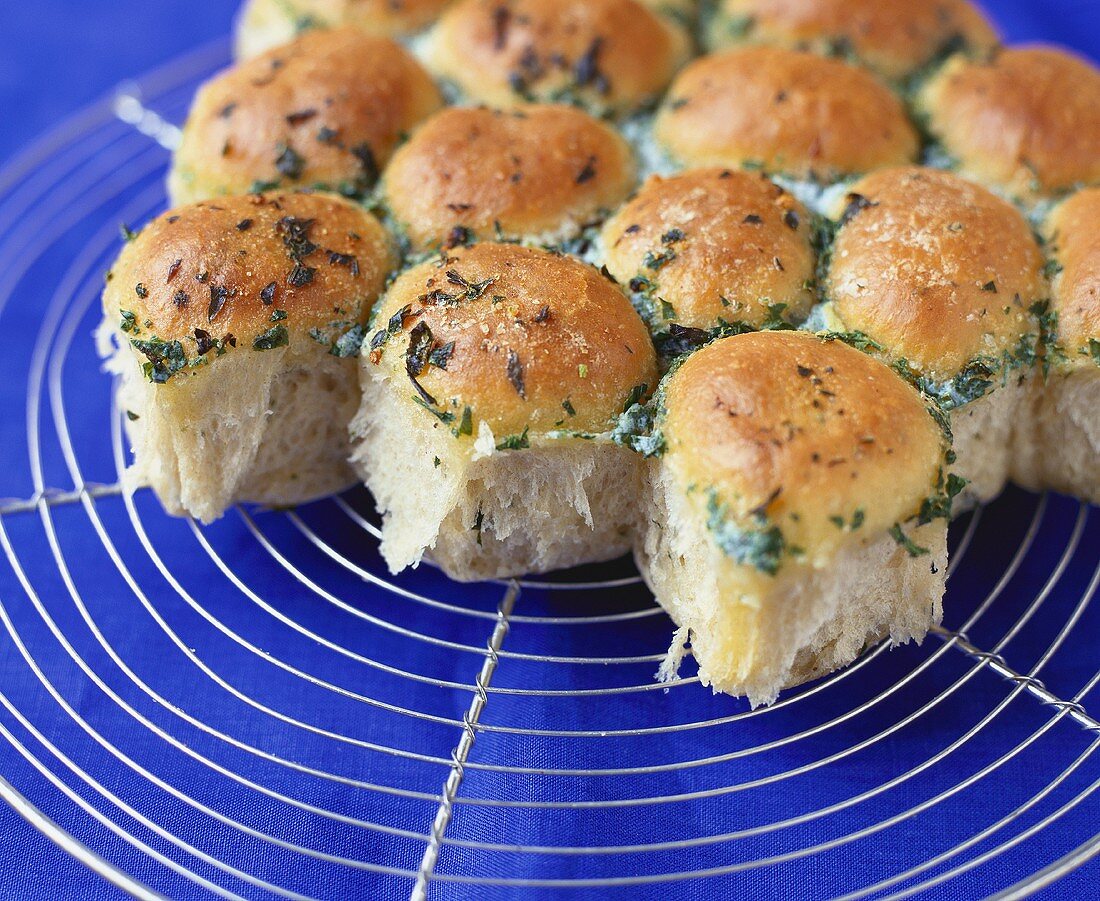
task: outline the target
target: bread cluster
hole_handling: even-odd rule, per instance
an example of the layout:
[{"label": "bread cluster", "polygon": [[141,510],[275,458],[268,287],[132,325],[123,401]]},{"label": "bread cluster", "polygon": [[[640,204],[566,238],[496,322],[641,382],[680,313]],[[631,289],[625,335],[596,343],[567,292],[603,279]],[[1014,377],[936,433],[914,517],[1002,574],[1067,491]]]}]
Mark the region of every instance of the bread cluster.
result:
[{"label": "bread cluster", "polygon": [[458,580],[514,577],[634,554],[641,573],[677,624],[667,673],[690,648],[708,685],[767,704],[784,688],[850,663],[869,642],[920,640],[941,615],[948,520],[961,509],[994,498],[1008,480],[1100,502],[1100,74],[1092,65],[1056,48],[1006,48],[968,0],[727,0],[698,6],[682,0],[250,0],[240,20],[237,64],[199,90],[168,180],[173,209],[132,234],[107,280],[101,333],[135,455],[126,483],[152,486],[168,511],[210,522],[236,502],[294,505],[364,482],[383,516],[381,553],[394,573],[428,559]]}]

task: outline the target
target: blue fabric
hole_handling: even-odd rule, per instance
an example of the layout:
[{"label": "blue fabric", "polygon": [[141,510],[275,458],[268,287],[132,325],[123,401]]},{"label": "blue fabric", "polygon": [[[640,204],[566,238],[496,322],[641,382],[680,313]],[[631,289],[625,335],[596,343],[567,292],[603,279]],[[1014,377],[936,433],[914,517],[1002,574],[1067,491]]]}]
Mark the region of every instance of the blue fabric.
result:
[{"label": "blue fabric", "polygon": [[[407,898],[437,809],[504,586],[454,586],[427,568],[390,580],[395,587],[451,606],[434,606],[369,584],[332,554],[373,575],[385,572],[353,515],[371,518],[365,494],[351,491],[342,507],[328,500],[298,512],[234,514],[201,533],[163,515],[147,494],[128,505],[118,495],[0,516],[0,603],[10,624],[0,629],[0,775],[76,838],[139,880],[174,898],[211,897],[205,889],[129,846],[44,777],[17,747],[139,841],[230,891],[258,898],[269,894],[189,855],[96,793],[69,765],[167,831],[227,864],[289,890],[322,897]],[[949,851],[1033,799],[1063,770],[1066,778],[1003,829],[895,888],[926,881],[1019,835],[1022,843],[939,885],[929,885],[923,898],[976,898],[1006,887],[1064,856],[1096,833],[1100,802],[1089,796],[1030,839],[1023,832],[1083,793],[1100,777],[1100,758],[1084,755],[1097,737],[986,665],[938,639],[870,657],[825,687],[806,686],[762,716],[690,684],[603,697],[576,691],[649,684],[671,629],[663,615],[581,624],[538,619],[607,616],[646,608],[645,590],[634,584],[614,591],[523,589],[503,647],[438,863],[432,898],[540,896],[544,890],[463,885],[462,878],[594,879],[722,868],[827,845],[811,857],[658,887],[606,888],[607,897],[640,898],[695,892],[722,897],[826,897],[856,890]],[[78,483],[115,483],[117,429],[91,340],[100,276],[118,249],[117,222],[142,222],[161,208],[164,152],[104,116],[72,147],[62,141],[29,165],[20,187],[0,183],[0,279],[16,292],[0,314],[0,498],[29,498],[39,486],[65,492]],[[981,515],[949,591],[945,624],[1026,674],[1057,644],[1039,674],[1052,699],[1073,699],[1096,675],[1100,606],[1085,604],[1100,548],[1100,515],[1062,497],[1039,498],[1014,489]],[[40,2],[0,4],[1,161],[10,162],[31,139],[124,80],[228,31],[233,4],[208,0]],[[116,898],[122,895],[0,804],[0,898]],[[1056,40],[1100,57],[1100,7],[1090,0],[991,0],[988,6],[1010,40]],[[177,800],[155,779],[273,839],[404,872],[336,866],[271,844]],[[531,846],[619,846],[741,834],[684,848],[606,856],[532,854]],[[490,805],[478,802],[633,801],[672,794],[681,800],[594,809]],[[1048,897],[1097,897],[1095,862],[1047,890]],[[186,111],[188,92],[168,92],[153,105],[176,122]],[[296,806],[225,777],[219,768],[302,802]],[[575,776],[561,770],[637,768],[642,763],[658,771]],[[898,822],[853,842],[840,839],[907,812]],[[635,661],[569,665],[563,658],[596,655]],[[969,786],[964,782],[1019,745],[1025,748]],[[861,803],[818,817],[815,812],[865,792]],[[613,733],[562,736],[519,734],[516,729]],[[769,832],[760,826],[802,815],[807,821]],[[955,548],[968,541],[966,518],[951,530]],[[1100,688],[1080,698],[1088,711],[1100,710]],[[212,70],[225,56],[217,49],[195,64]],[[36,179],[66,186],[51,194]],[[301,805],[337,813],[341,823]],[[548,694],[508,694],[538,686]]]}]

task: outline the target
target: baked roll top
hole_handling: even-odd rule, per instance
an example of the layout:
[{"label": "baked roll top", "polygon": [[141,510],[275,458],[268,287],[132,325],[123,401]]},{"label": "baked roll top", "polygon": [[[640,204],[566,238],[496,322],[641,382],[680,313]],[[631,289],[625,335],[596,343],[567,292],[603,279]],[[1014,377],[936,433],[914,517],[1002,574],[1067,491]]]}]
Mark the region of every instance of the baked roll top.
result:
[{"label": "baked roll top", "polygon": [[986,358],[998,369],[1005,363],[1033,363],[1036,326],[1031,306],[1047,297],[1042,255],[1027,222],[1017,209],[981,187],[949,173],[917,167],[881,170],[858,181],[833,212],[839,223],[824,290],[843,329],[869,335],[892,360],[903,359],[919,373],[937,382],[953,379],[977,358]]},{"label": "baked roll top", "polygon": [[813,224],[810,214],[793,196],[760,174],[720,168],[703,168],[668,177],[654,176],[607,222],[602,234],[605,262],[612,275],[644,300],[653,327],[678,326],[708,330],[739,323],[755,328],[780,320],[803,320],[814,301],[815,255],[812,242]]},{"label": "baked roll top", "polygon": [[1100,187],[1079,191],[1057,206],[1044,224],[1044,232],[1049,250],[1055,263],[1052,287],[1052,309],[1056,316],[1056,332],[1057,352],[1051,355],[1051,362],[1058,367],[1100,366]]},{"label": "baked roll top", "polygon": [[430,76],[410,54],[391,40],[348,28],[311,31],[289,44],[242,63],[211,81],[199,91],[184,130],[169,182],[173,201],[178,204],[221,195],[282,186],[320,187],[359,199],[371,189],[402,136],[441,105],[441,97]]},{"label": "baked roll top", "polygon": [[373,321],[374,334],[365,353],[398,384],[407,384],[408,398],[426,408],[425,412],[455,427],[457,437],[476,436],[484,422],[496,437],[519,436],[532,444],[549,432],[600,433],[610,430],[627,405],[645,397],[657,384],[655,353],[645,326],[621,290],[593,268],[568,257],[515,245],[483,243],[448,251],[403,273],[389,288]]},{"label": "baked roll top", "polygon": [[395,262],[388,237],[379,222],[356,205],[330,195],[275,193],[224,199],[182,207],[158,217],[127,244],[110,273],[104,296],[105,314],[131,343],[134,354],[145,362],[146,376],[156,384],[187,378],[224,355],[334,342],[365,319]]},{"label": "baked roll top", "polygon": [[936,0],[932,2],[912,2],[908,0],[721,0],[706,33],[712,47],[746,43],[772,44],[830,54],[850,54],[889,79],[903,79],[928,65],[949,48],[987,50],[997,45],[998,35],[976,6],[966,0]]},{"label": "baked roll top", "polygon": [[247,0],[238,25],[236,50],[238,58],[248,58],[287,42],[305,30],[320,27],[335,27],[346,23],[368,34],[390,37],[408,36],[430,25],[452,0]]},{"label": "baked roll top", "polygon": [[446,12],[434,30],[430,62],[437,74],[453,82],[469,98],[501,107],[525,101],[570,101],[601,113],[620,113],[634,110],[656,99],[688,56],[690,41],[685,29],[636,0],[460,0]]},{"label": "baked roll top", "polygon": [[919,94],[919,108],[926,117],[931,134],[958,163],[962,174],[1027,201],[1100,181],[1100,70],[1089,62],[1058,48],[1033,46],[1003,49],[983,59],[953,57]]},{"label": "baked roll top", "polygon": [[715,165],[763,168],[767,172],[825,181],[915,159],[920,142],[900,100],[864,68],[808,53],[773,47],[749,47],[705,56],[688,65],[672,84],[655,124],[655,137],[673,159],[688,167]]},{"label": "baked roll top", "polygon": [[664,390],[664,411],[658,423],[667,445],[663,461],[727,555],[738,564],[768,576],[789,563],[823,566],[846,543],[883,533],[917,515],[925,499],[935,492],[944,452],[944,437],[918,393],[881,363],[840,342],[826,342],[806,333],[758,332],[722,339],[700,350],[671,375]]},{"label": "baked roll top", "polygon": [[383,177],[383,199],[398,224],[417,251],[475,238],[531,238],[551,243],[575,236],[588,226],[599,222],[628,195],[635,182],[635,165],[630,147],[616,131],[582,111],[562,105],[525,105],[504,111],[481,108],[451,108],[438,113],[423,124],[395,154]]}]

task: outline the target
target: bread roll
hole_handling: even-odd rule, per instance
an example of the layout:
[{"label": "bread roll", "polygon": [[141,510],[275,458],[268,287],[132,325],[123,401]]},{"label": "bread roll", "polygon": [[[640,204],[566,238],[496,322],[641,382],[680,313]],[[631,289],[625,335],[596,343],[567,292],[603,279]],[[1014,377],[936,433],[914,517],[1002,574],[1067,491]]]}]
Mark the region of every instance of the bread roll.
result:
[{"label": "bread roll", "polygon": [[685,30],[636,0],[458,0],[443,16],[434,31],[429,63],[438,75],[453,82],[470,99],[496,106],[506,106],[525,101],[563,101],[576,103],[598,113],[625,113],[655,101],[689,53],[690,41]]},{"label": "bread roll", "polygon": [[237,27],[236,53],[238,58],[246,59],[288,42],[301,33],[312,28],[350,25],[368,34],[386,37],[405,37],[423,29],[434,21],[451,0],[247,0]]},{"label": "bread roll", "polygon": [[483,243],[454,249],[404,272],[389,288],[373,321],[374,335],[361,358],[363,402],[352,428],[356,443],[353,461],[384,515],[381,552],[393,572],[418,563],[426,550],[451,577],[462,580],[512,576],[612,558],[628,550],[640,486],[640,458],[608,437],[623,410],[645,397],[657,381],[655,353],[644,325],[619,288],[591,267],[570,258],[516,245]]},{"label": "bread roll", "polygon": [[185,126],[169,179],[170,198],[176,205],[224,195],[282,186],[319,187],[359,199],[373,187],[380,171],[405,133],[440,106],[442,100],[429,74],[395,42],[348,27],[329,31],[310,31],[288,45],[241,64],[210,81],[199,91]]},{"label": "bread roll", "polygon": [[667,331],[672,325],[703,330],[721,329],[737,324],[757,328],[772,322],[802,321],[814,302],[815,255],[812,243],[813,222],[809,213],[793,196],[758,173],[706,167],[667,177],[654,176],[604,227],[602,237],[606,267],[616,279],[635,293],[655,332]]},{"label": "bread roll", "polygon": [[560,105],[528,105],[501,112],[482,108],[449,108],[426,121],[395,155],[384,175],[382,192],[385,204],[414,249],[423,250],[474,237],[504,239],[528,238],[551,244],[579,235],[586,227],[597,224],[628,195],[635,182],[635,165],[630,147],[617,132],[582,111]]},{"label": "bread roll", "polygon": [[1019,383],[1034,363],[1039,343],[1035,304],[1046,298],[1042,255],[1026,220],[1015,208],[983,188],[949,173],[916,166],[878,171],[857,182],[833,213],[840,222],[826,279],[824,321],[838,331],[860,333],[878,344],[877,351],[907,372],[947,410],[955,435],[956,473],[970,481],[963,503],[989,500],[1001,491],[1009,471],[1011,426],[1020,397]]},{"label": "bread roll", "polygon": [[989,51],[998,43],[997,33],[975,5],[967,0],[933,0],[927,3],[910,0],[718,0],[717,9],[708,26],[706,38],[711,48],[742,44],[769,44],[830,54],[852,56],[891,80],[901,80],[921,70],[950,48]]},{"label": "bread roll", "polygon": [[689,357],[663,384],[657,426],[664,442],[664,454],[650,461],[643,535],[637,548],[638,568],[679,627],[677,646],[689,639],[703,682],[718,691],[747,696],[754,705],[773,702],[780,690],[848,664],[870,643],[888,635],[896,643],[921,638],[940,618],[946,566],[946,514],[951,504],[943,477],[945,438],[917,391],[880,362],[840,342],[827,342],[807,333],[769,331],[722,338]]},{"label": "bread roll", "polygon": [[1089,62],[1058,48],[1035,46],[1005,49],[977,61],[960,56],[951,59],[919,95],[918,107],[927,120],[929,130],[950,157],[957,161],[959,172],[997,190],[1025,201],[1063,193],[1079,185],[1091,185],[1100,181],[1100,71]]},{"label": "bread roll", "polygon": [[1027,401],[1014,433],[1014,480],[1031,489],[1049,488],[1080,497],[1092,503],[1100,503],[1100,227],[1100,187],[1080,191],[1056,207],[1044,225],[1044,233],[1054,266],[1052,314],[1045,321],[1051,331],[1044,364],[1030,381]]},{"label": "bread roll", "polygon": [[655,137],[673,159],[686,167],[717,166],[761,168],[767,172],[826,181],[916,159],[920,141],[899,99],[864,69],[837,60],[782,48],[748,47],[705,56],[688,65],[673,82],[655,124]]},{"label": "bread roll", "polygon": [[104,296],[104,350],[113,354],[108,367],[120,378],[118,404],[124,410],[136,460],[127,474],[127,486],[151,485],[169,512],[212,522],[237,500],[285,506],[325,495],[354,483],[346,428],[358,405],[356,357],[365,319],[395,261],[385,231],[372,216],[338,197],[306,194],[268,194],[183,206],[152,221],[125,247],[110,274]]}]

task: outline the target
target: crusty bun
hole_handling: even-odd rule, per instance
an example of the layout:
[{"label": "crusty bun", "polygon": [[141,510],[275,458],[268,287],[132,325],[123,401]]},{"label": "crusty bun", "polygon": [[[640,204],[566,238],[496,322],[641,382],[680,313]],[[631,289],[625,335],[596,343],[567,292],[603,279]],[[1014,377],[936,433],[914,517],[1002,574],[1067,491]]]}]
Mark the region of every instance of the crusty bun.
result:
[{"label": "crusty bun", "polygon": [[387,37],[407,36],[429,26],[452,0],[247,0],[239,21],[237,30],[236,53],[238,58],[249,58],[290,41],[304,30],[317,27],[332,27],[348,24],[368,34]]},{"label": "crusty bun", "polygon": [[1014,431],[1013,480],[1031,489],[1049,488],[1080,497],[1094,504],[1100,502],[1100,299],[1100,187],[1080,191],[1057,206],[1045,222],[1043,231],[1056,268],[1053,283],[1051,345],[1047,349],[1043,370],[1032,378],[1027,399]]},{"label": "crusty bun", "polygon": [[379,222],[359,208],[336,197],[301,193],[228,198],[179,208],[154,220],[125,248],[111,272],[104,295],[105,333],[118,346],[110,366],[121,378],[119,405],[129,413],[127,427],[136,452],[130,485],[151,484],[169,512],[213,520],[237,499],[277,504],[297,503],[350,485],[346,429],[357,404],[355,357],[365,320],[394,263],[389,241]]},{"label": "crusty bun", "polygon": [[570,258],[516,245],[477,244],[408,270],[392,284],[374,320],[375,336],[364,349],[361,410],[352,427],[357,443],[353,460],[385,515],[381,551],[393,571],[418,563],[426,549],[452,577],[464,580],[515,575],[615,557],[629,548],[640,482],[640,458],[608,438],[620,414],[654,387],[657,378],[655,354],[645,327],[621,290],[590,267]]},{"label": "crusty bun", "polygon": [[782,48],[750,47],[703,56],[685,68],[672,85],[655,124],[655,137],[673,159],[689,167],[713,165],[762,167],[765,171],[825,181],[915,159],[920,142],[900,100],[864,69],[836,60]]},{"label": "crusty bun", "polygon": [[357,198],[369,191],[402,135],[441,105],[441,97],[431,78],[415,59],[393,41],[349,28],[308,32],[290,44],[238,65],[208,83],[199,91],[184,130],[168,184],[174,204],[281,185],[321,187]]},{"label": "crusty bun", "polygon": [[879,344],[879,353],[913,373],[949,412],[957,458],[953,472],[969,482],[958,509],[995,497],[1005,484],[1011,464],[1010,433],[1020,395],[1019,381],[1035,361],[1039,334],[1032,307],[1046,297],[1042,255],[1026,220],[1017,209],[983,188],[947,172],[916,167],[877,171],[856,183],[834,211],[840,223],[825,284],[825,321],[840,331],[861,333]]},{"label": "crusty bun", "polygon": [[1051,361],[1054,366],[1085,366],[1100,364],[1100,266],[1100,188],[1080,190],[1056,207],[1046,221],[1043,231],[1057,269],[1053,279],[1053,297],[1052,308],[1057,318],[1056,340],[1061,352]]},{"label": "crusty bun", "polygon": [[635,0],[458,0],[442,17],[434,32],[429,63],[439,75],[453,82],[471,99],[502,107],[524,101],[571,101],[597,112],[629,112],[657,98],[688,55],[690,42],[685,30]]},{"label": "crusty bun", "polygon": [[919,95],[919,108],[927,118],[930,132],[958,162],[960,173],[1026,201],[1063,192],[1076,186],[1100,183],[1100,71],[1089,62],[1061,49],[1035,46],[1005,49],[979,61],[960,56],[951,59]]},{"label": "crusty bun", "polygon": [[889,633],[896,642],[921,637],[939,616],[944,577],[946,522],[932,520],[928,499],[941,493],[945,438],[917,391],[879,362],[839,342],[826,342],[804,332],[757,332],[722,339],[693,354],[667,379],[657,426],[665,440],[664,454],[650,465],[653,506],[642,518],[648,530],[638,549],[639,564],[659,600],[689,637],[703,680],[722,692],[747,695],[753,703],[771,702],[782,687],[850,662],[867,643]]},{"label": "crusty bun", "polygon": [[840,221],[824,290],[845,330],[863,332],[885,347],[894,359],[904,358],[922,374],[936,380],[950,380],[978,356],[999,357],[1035,327],[1028,307],[1046,296],[1042,255],[1026,220],[1014,207],[983,188],[950,173],[916,166],[878,170],[855,183],[833,212]]},{"label": "crusty bun", "polygon": [[[459,414],[470,405],[475,426],[484,421],[498,437],[529,431],[532,436],[563,427],[576,432],[601,432],[607,430],[636,385],[655,387],[654,353],[646,328],[619,288],[592,268],[571,258],[516,245],[485,243],[455,248],[402,274],[388,289],[373,323],[379,329],[408,304],[411,310],[399,332],[389,335],[375,357],[383,370],[398,376],[405,395],[419,396],[405,373],[409,331],[425,325],[439,345],[455,342],[445,367],[427,366],[416,380],[441,409]],[[569,401],[574,413],[563,412],[563,402]]]},{"label": "crusty bun", "polygon": [[989,51],[998,44],[997,33],[978,8],[967,0],[934,0],[925,3],[908,0],[721,0],[707,30],[706,40],[712,48],[745,43],[771,44],[831,54],[850,54],[888,78],[901,80],[926,66],[949,47]]},{"label": "crusty bun", "polygon": [[812,217],[794,197],[760,174],[717,168],[692,170],[667,178],[652,176],[636,196],[607,223],[603,231],[604,260],[610,273],[621,283],[651,301],[651,326],[659,329],[673,322],[684,327],[707,329],[738,322],[757,328],[776,316],[800,321],[814,302],[815,257],[812,242]]},{"label": "crusty bun", "polygon": [[444,246],[457,231],[464,237],[511,239],[528,237],[551,243],[578,235],[585,227],[597,223],[626,197],[635,182],[635,165],[630,147],[616,131],[580,110],[561,105],[532,105],[499,112],[483,108],[450,108],[439,113],[422,125],[396,154],[384,174],[383,196],[389,210],[416,250]]}]

